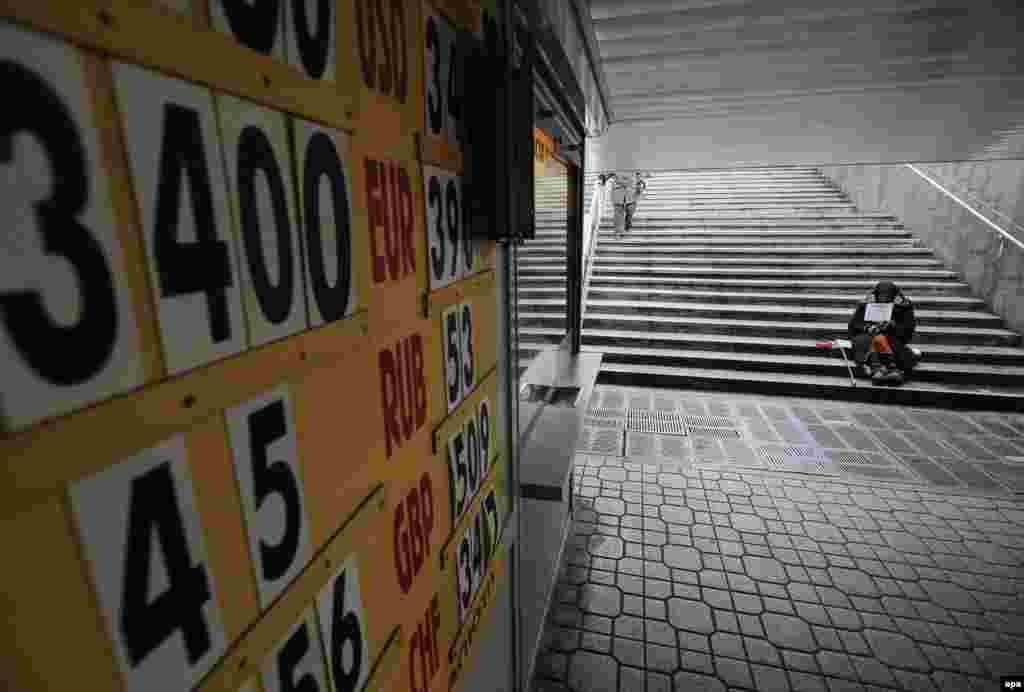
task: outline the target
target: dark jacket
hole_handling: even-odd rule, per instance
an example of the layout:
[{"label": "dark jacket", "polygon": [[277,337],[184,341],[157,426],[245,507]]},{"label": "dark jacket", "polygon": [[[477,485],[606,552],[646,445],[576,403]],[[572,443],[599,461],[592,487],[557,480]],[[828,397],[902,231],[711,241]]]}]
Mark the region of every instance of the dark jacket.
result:
[{"label": "dark jacket", "polygon": [[[912,301],[908,298],[897,287],[891,319],[893,323],[892,327],[883,332],[887,336],[893,337],[907,344],[912,338],[916,328],[916,321]],[[848,325],[849,334],[851,339],[866,332],[870,323],[865,322],[864,317],[867,303],[877,302],[876,295],[877,285],[858,305]]]}]

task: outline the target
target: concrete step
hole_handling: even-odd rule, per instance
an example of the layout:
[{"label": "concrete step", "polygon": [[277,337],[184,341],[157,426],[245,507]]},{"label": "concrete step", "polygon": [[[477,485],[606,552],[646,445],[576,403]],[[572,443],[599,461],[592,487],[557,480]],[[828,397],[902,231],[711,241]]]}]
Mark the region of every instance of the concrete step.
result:
[{"label": "concrete step", "polygon": [[612,243],[600,243],[596,251],[596,256],[626,258],[650,256],[656,257],[719,256],[739,258],[751,256],[806,257],[877,257],[881,259],[896,257],[935,257],[931,250],[906,243],[901,246],[837,246],[825,247],[817,245],[804,245],[788,247],[781,247],[768,245],[696,246],[674,245],[616,245]]},{"label": "concrete step", "polygon": [[519,286],[518,299],[521,304],[535,299],[558,300],[564,304],[566,297],[566,291],[564,287],[526,286],[527,287]]},{"label": "concrete step", "polygon": [[[781,208],[777,210],[754,208],[732,210],[711,208],[704,210],[658,210],[642,207],[636,212],[635,221],[639,224],[662,224],[666,222],[692,222],[702,219],[708,219],[714,222],[761,219],[768,221],[784,219],[788,221],[814,221],[830,223],[847,222],[859,223],[867,219],[852,208],[848,210],[812,209],[793,209]],[[538,216],[543,212],[537,211]]]},{"label": "concrete step", "polygon": [[764,210],[770,212],[800,213],[805,210],[833,210],[837,213],[848,213],[856,211],[856,206],[850,202],[815,201],[741,200],[721,201],[719,200],[704,202],[694,200],[688,201],[669,202],[658,199],[644,197],[638,204],[637,218],[646,215],[656,216],[664,214],[684,214],[699,211],[719,213],[743,210]]},{"label": "concrete step", "polygon": [[697,389],[820,398],[911,406],[935,406],[973,410],[1024,411],[1024,393],[1020,389],[944,384],[911,381],[899,387],[878,387],[862,381],[855,387],[844,377],[779,373],[740,372],[728,370],[690,367],[671,367],[645,364],[603,363],[598,379],[598,383],[638,386]]},{"label": "concrete step", "polygon": [[844,192],[824,185],[784,185],[768,186],[754,185],[742,187],[726,185],[718,186],[698,186],[662,185],[648,184],[643,197],[672,200],[696,197],[729,197],[736,196],[789,198],[794,197],[829,198],[839,197],[848,199]]},{"label": "concrete step", "polygon": [[692,172],[673,174],[655,173],[647,179],[649,183],[678,182],[701,182],[718,183],[734,181],[779,182],[804,181],[823,182],[827,180],[817,172],[807,171],[778,172],[774,171],[716,171],[711,173],[699,172]]},{"label": "concrete step", "polygon": [[653,195],[686,193],[693,192],[724,193],[764,193],[797,194],[843,194],[840,190],[823,183],[810,180],[785,182],[781,181],[734,181],[721,183],[692,181],[688,182],[669,182],[652,180],[648,181],[645,194]]},{"label": "concrete step", "polygon": [[[630,329],[626,330],[586,328],[582,334],[583,343],[594,347],[599,350],[609,346],[616,346],[670,350],[707,350],[721,352],[729,351],[743,357],[750,354],[767,353],[792,356],[809,356],[822,355],[823,350],[815,345],[816,338],[789,338],[763,335],[747,336],[732,334],[719,334],[656,332]],[[1003,366],[1024,367],[1024,349],[1015,347],[933,343],[922,347],[915,339],[915,346],[920,346],[925,355],[923,363],[972,363]],[[836,358],[841,358],[838,353],[828,351]],[[543,329],[529,326],[528,330]]]},{"label": "concrete step", "polygon": [[[692,290],[723,290],[747,293],[764,291],[803,294],[809,292],[842,290],[854,292],[862,297],[875,286],[876,280],[869,279],[833,280],[828,278],[815,280],[794,280],[788,277],[777,279],[725,278],[719,276],[708,278],[676,277],[652,277],[647,272],[633,275],[592,275],[590,283],[591,290],[603,288],[635,287],[645,289],[663,289],[675,292],[688,292]],[[937,281],[921,280],[899,281],[900,287],[915,299],[924,295],[944,294],[955,295],[970,295],[970,287],[965,283],[950,279]]]},{"label": "concrete step", "polygon": [[[865,296],[865,292],[841,291],[819,293],[710,291],[666,289],[654,289],[629,285],[614,287],[596,286],[592,283],[589,289],[588,300],[642,300],[668,302],[689,302],[694,301],[743,305],[763,304],[826,307],[839,307],[852,310]],[[984,301],[973,296],[931,295],[926,294],[913,298],[915,310],[983,310],[987,307]]]},{"label": "concrete step", "polygon": [[[869,278],[876,282],[885,279],[892,280],[901,286],[906,280],[917,279],[941,279],[958,280],[956,273],[943,269],[907,269],[878,267],[850,268],[806,267],[744,267],[741,272],[731,272],[731,278],[764,278],[787,277],[794,280],[800,280],[828,278],[852,278],[856,277]],[[721,265],[710,264],[702,266],[686,267],[634,264],[625,265],[595,265],[592,270],[594,275],[602,276],[646,274],[651,276],[696,277],[721,277],[726,273]],[[537,268],[538,273],[544,273],[544,268]]]},{"label": "concrete step", "polygon": [[[610,226],[599,228],[598,235],[600,244],[639,245],[680,245],[785,244],[805,245],[815,243],[842,245],[846,243],[868,243],[875,241],[888,243],[893,241],[916,242],[911,233],[903,228],[815,227],[800,226],[794,227],[725,227],[695,226],[653,230],[634,227],[619,238]],[[557,231],[544,229],[543,233],[552,236],[558,235]],[[537,233],[542,233],[540,226]]]},{"label": "concrete step", "polygon": [[927,252],[931,251],[917,245],[915,240],[907,234],[892,234],[891,238],[882,237],[852,238],[834,238],[829,235],[808,233],[798,237],[736,238],[731,237],[721,238],[714,237],[678,239],[671,243],[655,238],[649,239],[636,237],[631,233],[625,234],[621,240],[610,234],[600,234],[599,250],[625,251],[649,248],[657,252],[680,250],[692,252],[711,252],[726,249],[779,249],[826,248],[839,250],[861,248],[875,248],[888,250],[894,248],[916,248]]},{"label": "concrete step", "polygon": [[[584,329],[632,329],[657,332],[688,332],[745,336],[763,336],[813,339],[826,338],[846,338],[848,318],[844,315],[841,319],[799,320],[791,318],[775,319],[735,319],[710,317],[627,314],[597,314],[589,304],[584,319]],[[941,343],[983,346],[1019,346],[1021,335],[1005,329],[952,326],[948,325],[934,326],[923,324],[915,332],[914,341],[923,344]],[[524,312],[519,313],[520,323],[532,326],[552,326],[546,322],[551,316],[543,312]]]},{"label": "concrete step", "polygon": [[748,254],[742,257],[686,255],[682,256],[630,255],[624,257],[598,253],[594,260],[594,268],[611,268],[623,266],[681,267],[715,266],[724,269],[741,269],[759,267],[791,267],[795,269],[822,267],[903,267],[910,268],[943,267],[943,263],[927,253],[924,257],[908,258],[877,258],[854,255],[843,257],[834,255],[817,257],[813,256],[793,257],[787,254],[780,256],[760,256]]},{"label": "concrete step", "polygon": [[[647,348],[627,345],[600,346],[607,362],[618,363],[645,364],[676,367],[696,367],[733,370],[747,372],[758,372],[800,375],[825,375],[837,377],[850,376],[846,364],[838,352],[824,351],[817,355],[798,356],[773,353],[739,354],[734,352],[703,349],[688,350]],[[922,362],[913,372],[913,381],[964,384],[979,384],[1019,388],[1024,392],[1024,367],[1003,365],[997,366],[958,362]]]},{"label": "concrete step", "polygon": [[[690,317],[705,317],[742,320],[782,321],[791,320],[801,322],[834,321],[848,321],[853,312],[853,306],[842,308],[815,306],[760,304],[748,305],[725,303],[609,300],[588,298],[587,317],[596,319],[600,316],[639,315],[676,317],[682,319]],[[937,310],[915,309],[918,326],[949,326],[997,329],[1004,327],[1002,318],[987,312],[977,311]],[[546,301],[529,302],[531,309],[542,310]]]},{"label": "concrete step", "polygon": [[[893,219],[868,219],[861,217],[846,219],[809,219],[795,218],[777,219],[744,217],[735,219],[712,219],[707,222],[682,219],[668,218],[658,221],[643,220],[637,219],[628,235],[676,235],[686,231],[702,229],[714,233],[736,230],[811,230],[819,232],[836,230],[847,232],[890,231],[894,229],[903,230],[903,224]],[[611,231],[615,222],[610,215],[604,215],[600,227],[602,231]]]}]

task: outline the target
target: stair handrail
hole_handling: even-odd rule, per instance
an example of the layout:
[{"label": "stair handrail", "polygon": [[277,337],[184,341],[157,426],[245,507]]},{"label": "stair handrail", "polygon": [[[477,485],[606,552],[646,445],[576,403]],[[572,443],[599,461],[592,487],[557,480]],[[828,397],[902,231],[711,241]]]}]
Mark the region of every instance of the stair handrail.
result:
[{"label": "stair handrail", "polygon": [[584,218],[583,241],[584,250],[583,265],[584,270],[583,275],[581,302],[581,312],[586,313],[586,296],[589,286],[591,270],[604,208],[608,181],[602,181],[599,177],[594,185],[589,208]]},{"label": "stair handrail", "polygon": [[[908,163],[907,167],[976,217],[1003,237],[1003,241],[1008,240],[1020,249],[1024,251],[1024,243],[1009,232],[995,223],[941,184],[915,166]],[[971,195],[977,204],[986,208],[990,213],[994,213],[1006,219],[1010,224],[1024,232],[1024,228],[1022,228],[1011,219],[982,201]]]}]

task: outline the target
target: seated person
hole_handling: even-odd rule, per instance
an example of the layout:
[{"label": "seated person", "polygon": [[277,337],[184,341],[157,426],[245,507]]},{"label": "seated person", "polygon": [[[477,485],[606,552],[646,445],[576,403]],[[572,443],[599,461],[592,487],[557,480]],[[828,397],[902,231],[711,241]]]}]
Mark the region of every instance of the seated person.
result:
[{"label": "seated person", "polygon": [[[893,282],[883,281],[878,283],[872,291],[858,306],[848,325],[849,333],[853,348],[853,354],[858,373],[870,377],[875,384],[901,384],[909,371],[916,365],[921,353],[910,348],[909,344],[916,327],[913,304]],[[881,322],[869,322],[865,320],[866,307],[871,303],[892,303],[891,319]]]}]

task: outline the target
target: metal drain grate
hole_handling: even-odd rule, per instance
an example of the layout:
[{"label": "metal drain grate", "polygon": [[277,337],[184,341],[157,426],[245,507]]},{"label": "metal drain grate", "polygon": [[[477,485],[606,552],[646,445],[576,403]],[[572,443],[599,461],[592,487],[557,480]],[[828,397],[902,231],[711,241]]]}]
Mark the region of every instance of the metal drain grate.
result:
[{"label": "metal drain grate", "polygon": [[628,409],[627,426],[628,431],[664,434],[686,435],[687,431],[681,419],[677,414],[661,411],[652,411],[634,408]]},{"label": "metal drain grate", "polygon": [[830,451],[829,455],[833,460],[841,465],[876,466],[891,466],[893,462],[883,455],[838,451]]},{"label": "metal drain grate", "polygon": [[689,434],[694,436],[709,437],[720,439],[735,439],[740,437],[740,434],[737,430],[724,428],[712,428],[688,426]]},{"label": "metal drain grate", "polygon": [[596,428],[604,428],[621,430],[623,427],[623,418],[611,419],[586,417],[584,419],[584,425]]},{"label": "metal drain grate", "polygon": [[599,408],[592,408],[586,412],[587,417],[608,420],[617,420],[621,421],[626,415],[623,411],[617,409]]},{"label": "metal drain grate", "polygon": [[711,428],[709,427],[728,428],[732,428],[736,425],[733,420],[725,416],[709,415],[689,415],[685,417],[685,421],[688,426]]}]

